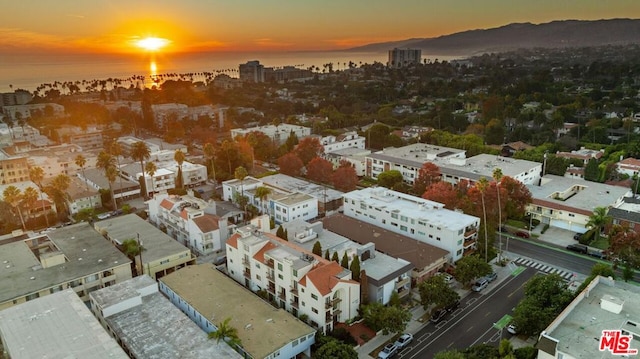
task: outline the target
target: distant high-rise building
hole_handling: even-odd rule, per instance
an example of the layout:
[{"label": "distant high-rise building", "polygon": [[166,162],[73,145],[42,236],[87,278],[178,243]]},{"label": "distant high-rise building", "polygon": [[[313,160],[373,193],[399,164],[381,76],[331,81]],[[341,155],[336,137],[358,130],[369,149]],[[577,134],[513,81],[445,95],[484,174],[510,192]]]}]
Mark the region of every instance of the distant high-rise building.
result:
[{"label": "distant high-rise building", "polygon": [[247,63],[239,65],[239,77],[241,81],[246,82],[264,82],[265,78],[264,73],[264,66],[260,64],[258,60],[248,61]]},{"label": "distant high-rise building", "polygon": [[388,67],[397,68],[405,67],[409,65],[417,64],[421,63],[421,49],[408,49],[410,48],[402,49],[394,48],[393,50],[389,50],[388,61]]}]

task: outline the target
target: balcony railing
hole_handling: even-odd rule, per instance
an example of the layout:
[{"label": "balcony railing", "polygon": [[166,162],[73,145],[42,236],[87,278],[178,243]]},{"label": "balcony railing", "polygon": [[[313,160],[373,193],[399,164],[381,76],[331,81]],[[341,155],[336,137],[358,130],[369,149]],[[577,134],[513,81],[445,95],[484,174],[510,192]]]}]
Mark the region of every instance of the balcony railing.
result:
[{"label": "balcony railing", "polygon": [[251,278],[251,274],[250,270],[245,270],[243,273],[243,274],[245,277],[250,279]]},{"label": "balcony railing", "polygon": [[298,288],[293,286],[290,287],[290,291],[292,294],[296,294],[297,296],[298,292]]},{"label": "balcony railing", "polygon": [[250,261],[248,259],[244,258],[242,260],[242,264],[245,266],[250,266]]},{"label": "balcony railing", "polygon": [[267,291],[273,294],[275,294],[275,285],[271,285],[271,284],[267,286]]},{"label": "balcony railing", "polygon": [[290,301],[291,306],[297,309],[299,309],[299,302],[295,301]]},{"label": "balcony railing", "polygon": [[465,241],[464,240],[463,247],[466,248],[473,245],[475,242],[476,244],[476,240],[477,239],[473,238]]},{"label": "balcony railing", "polygon": [[273,259],[269,259],[268,261],[267,259],[266,265],[271,268],[274,268],[274,261]]},{"label": "balcony railing", "polygon": [[464,237],[467,238],[477,233],[477,228],[470,228],[472,229],[467,229],[464,234]]},{"label": "balcony railing", "polygon": [[273,282],[275,281],[275,277],[274,273],[267,273],[267,276],[266,276],[269,281]]},{"label": "balcony railing", "polygon": [[283,300],[286,300],[286,292],[280,292],[278,295],[279,298]]},{"label": "balcony railing", "polygon": [[396,282],[395,288],[399,288],[404,286],[409,283],[410,283],[410,277],[408,277],[406,278]]},{"label": "balcony railing", "polygon": [[333,299],[325,302],[325,308],[327,309],[331,308],[338,303],[341,302],[341,298],[335,298]]}]

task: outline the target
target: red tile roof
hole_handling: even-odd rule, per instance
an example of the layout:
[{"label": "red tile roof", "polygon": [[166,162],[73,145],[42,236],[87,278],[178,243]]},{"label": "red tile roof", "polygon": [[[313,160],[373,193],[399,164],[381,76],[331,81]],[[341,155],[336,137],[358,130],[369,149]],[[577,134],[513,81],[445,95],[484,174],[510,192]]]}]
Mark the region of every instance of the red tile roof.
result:
[{"label": "red tile roof", "polygon": [[261,263],[266,264],[266,262],[264,258],[264,254],[268,251],[270,250],[278,247],[277,245],[273,243],[268,241],[265,246],[264,246],[255,254],[254,254],[253,258]]},{"label": "red tile roof", "polygon": [[233,234],[227,241],[226,244],[236,249],[238,248],[237,240],[240,238],[240,234],[236,233],[237,234]]},{"label": "red tile roof", "polygon": [[329,263],[322,263],[317,266],[308,272],[303,279],[306,277],[318,290],[322,296],[329,294],[338,283],[342,282],[357,283],[351,280],[345,281],[341,280],[336,276],[344,270],[339,264],[333,261],[329,261]]},{"label": "red tile roof", "polygon": [[219,223],[220,217],[210,214],[205,214],[199,217],[194,218],[193,221],[203,233],[206,233],[214,231],[219,230]]},{"label": "red tile roof", "polygon": [[167,210],[171,210],[174,204],[173,202],[166,198],[164,199],[163,199],[160,205],[162,207],[166,209]]}]

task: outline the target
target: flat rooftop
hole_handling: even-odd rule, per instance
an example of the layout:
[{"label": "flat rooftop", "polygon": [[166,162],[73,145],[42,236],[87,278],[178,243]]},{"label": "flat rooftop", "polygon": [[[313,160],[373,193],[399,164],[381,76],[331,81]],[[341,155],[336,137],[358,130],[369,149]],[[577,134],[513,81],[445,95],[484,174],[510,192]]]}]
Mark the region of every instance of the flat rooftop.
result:
[{"label": "flat rooftop", "polygon": [[[610,185],[578,179],[574,179],[553,175],[545,175],[542,180],[542,186],[530,185],[526,187],[531,191],[533,201],[540,200],[554,203],[559,206],[569,207],[583,210],[591,213],[596,207],[609,206],[614,204],[629,193],[631,188]],[[573,186],[577,186],[581,188],[571,197],[565,200],[555,199],[553,194],[564,192],[570,190]]]},{"label": "flat rooftop", "polygon": [[344,195],[345,201],[352,200],[356,202],[363,202],[375,208],[379,208],[384,211],[394,212],[418,220],[424,221],[435,226],[446,228],[452,231],[457,231],[462,228],[479,222],[479,218],[459,212],[444,208],[443,204],[418,197],[390,190],[383,187],[371,187],[349,192]]},{"label": "flat rooftop", "polygon": [[[87,223],[80,223],[61,228],[25,240],[0,245],[0,303],[4,302],[84,277],[123,265],[129,265],[132,261],[105,239]],[[36,254],[30,249],[29,244],[38,243],[43,248],[38,251],[39,255],[46,255],[62,253],[66,259],[65,263],[54,266],[43,268]]]},{"label": "flat rooftop", "polygon": [[361,244],[374,243],[377,250],[392,257],[404,259],[420,270],[430,266],[444,258],[449,257],[449,252],[445,250],[393,232],[384,229],[368,223],[340,214],[336,214],[322,219],[325,229],[341,235]]},{"label": "flat rooftop", "polygon": [[458,158],[466,158],[465,151],[458,149],[422,143],[413,144],[397,148],[385,148],[384,150],[372,153],[366,157],[407,165],[419,168],[426,162],[435,162],[439,167],[442,162],[448,162],[448,159],[453,157]]},{"label": "flat rooftop", "polygon": [[450,174],[454,171],[458,174],[476,181],[483,177],[491,181],[494,169],[498,168],[502,171],[503,175],[515,178],[520,175],[537,167],[541,167],[541,163],[532,161],[510,158],[487,154],[481,154],[468,158],[464,161],[464,165],[443,161],[434,163],[440,167],[442,173]]},{"label": "flat rooftop", "polygon": [[144,249],[142,253],[142,257],[144,264],[182,253],[190,253],[189,249],[135,214],[128,214],[121,216],[114,217],[101,221],[95,222],[94,226],[98,232],[104,232],[112,240],[120,244],[125,240],[130,239],[137,239],[138,235]]},{"label": "flat rooftop", "polygon": [[222,322],[227,318],[231,318],[230,325],[238,329],[238,335],[242,342],[243,348],[255,358],[264,358],[293,340],[310,335],[315,335],[315,330],[281,308],[275,308],[230,278],[216,270],[212,264],[200,264],[186,267],[160,278],[162,282],[200,313],[206,315],[208,320],[215,324]]},{"label": "flat rooftop", "polygon": [[285,194],[287,195],[273,196],[274,200],[285,205],[289,206],[301,203],[307,201],[316,199],[308,194],[296,192],[298,193]]},{"label": "flat rooftop", "polygon": [[68,289],[11,307],[0,312],[0,336],[10,357],[14,359],[51,358],[85,358],[89,359],[110,358],[129,358],[119,345],[103,328],[93,315],[72,289]]},{"label": "flat rooftop", "polygon": [[[636,286],[619,281],[612,285],[607,284],[607,279],[599,277],[599,281],[590,291],[588,297],[584,297],[558,324],[556,328],[547,333],[550,337],[558,340],[557,349],[575,358],[618,358],[609,352],[599,352],[599,341],[603,330],[621,329],[634,334],[634,338],[630,344],[630,348],[640,349],[640,294],[640,289]],[[619,303],[623,303],[621,312],[617,314],[601,308],[600,302],[604,300]]]},{"label": "flat rooftop", "polygon": [[273,175],[264,177],[260,179],[263,183],[272,187],[279,188],[289,192],[298,192],[310,195],[321,202],[327,202],[342,199],[343,192],[339,191],[320,185],[282,174],[275,174]]},{"label": "flat rooftop", "polygon": [[[114,314],[108,316],[105,320],[118,337],[135,357],[140,358],[170,359],[177,358],[240,358],[242,356],[225,343],[213,340],[187,316],[157,290],[157,283],[148,276],[143,275],[97,291],[90,294],[93,300],[103,308],[107,308],[115,305],[123,305],[133,297],[141,296],[141,303]],[[154,288],[153,292],[140,293],[150,286]]]}]

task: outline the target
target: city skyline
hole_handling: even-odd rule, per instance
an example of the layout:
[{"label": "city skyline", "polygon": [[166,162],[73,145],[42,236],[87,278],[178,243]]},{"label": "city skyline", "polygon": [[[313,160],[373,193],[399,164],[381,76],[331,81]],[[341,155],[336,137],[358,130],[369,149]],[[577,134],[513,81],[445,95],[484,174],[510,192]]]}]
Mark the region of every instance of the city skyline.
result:
[{"label": "city skyline", "polygon": [[[530,22],[536,24],[566,19],[589,20],[620,18],[640,18],[640,3],[629,0],[613,0],[608,2],[571,0],[561,1],[542,0],[537,2],[489,0],[483,2],[481,7],[471,0],[441,1],[408,0],[400,4],[376,0],[364,3],[353,0],[343,1],[327,1],[315,4],[307,2],[288,2],[283,0],[230,2],[188,0],[180,2],[143,0],[131,3],[119,0],[83,2],[60,0],[53,6],[40,6],[33,2],[5,2],[0,17],[0,53],[101,53],[106,54],[160,51],[168,53],[218,51],[277,51],[338,50],[374,43],[419,38],[437,37],[467,30],[493,28],[516,22]],[[162,48],[157,48],[139,40],[152,37],[166,40]]]}]

